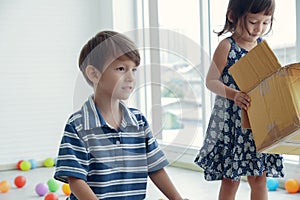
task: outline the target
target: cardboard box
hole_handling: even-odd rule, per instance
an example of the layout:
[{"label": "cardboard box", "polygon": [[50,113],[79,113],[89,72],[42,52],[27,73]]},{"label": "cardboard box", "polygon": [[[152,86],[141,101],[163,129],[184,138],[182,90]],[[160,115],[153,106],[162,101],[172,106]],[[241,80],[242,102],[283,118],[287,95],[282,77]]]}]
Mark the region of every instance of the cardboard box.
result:
[{"label": "cardboard box", "polygon": [[263,41],[231,67],[229,70],[240,89],[248,94],[251,99],[251,104],[247,112],[243,109],[242,114],[242,127],[247,128],[251,127],[256,145],[258,151],[262,152],[297,155],[300,155],[300,62],[282,67],[275,55],[268,45],[266,41]]}]

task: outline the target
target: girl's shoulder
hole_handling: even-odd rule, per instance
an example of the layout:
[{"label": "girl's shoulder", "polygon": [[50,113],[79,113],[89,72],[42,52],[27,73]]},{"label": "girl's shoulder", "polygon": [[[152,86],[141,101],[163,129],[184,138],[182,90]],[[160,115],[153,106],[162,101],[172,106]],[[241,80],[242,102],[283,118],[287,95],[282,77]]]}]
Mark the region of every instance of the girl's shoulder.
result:
[{"label": "girl's shoulder", "polygon": [[225,48],[229,51],[231,49],[236,47],[234,46],[237,46],[235,39],[231,36],[225,38],[219,43],[225,47],[223,48]]},{"label": "girl's shoulder", "polygon": [[226,38],[220,41],[217,47],[214,52],[213,59],[214,66],[216,66],[220,72],[222,72],[227,64],[228,60],[228,56],[231,48],[231,44],[229,40]]},{"label": "girl's shoulder", "polygon": [[231,46],[231,41],[227,38],[225,38],[221,40],[218,45],[216,49],[215,50],[215,54],[217,54],[219,56],[226,56],[227,58],[227,55],[230,50],[232,45]]}]

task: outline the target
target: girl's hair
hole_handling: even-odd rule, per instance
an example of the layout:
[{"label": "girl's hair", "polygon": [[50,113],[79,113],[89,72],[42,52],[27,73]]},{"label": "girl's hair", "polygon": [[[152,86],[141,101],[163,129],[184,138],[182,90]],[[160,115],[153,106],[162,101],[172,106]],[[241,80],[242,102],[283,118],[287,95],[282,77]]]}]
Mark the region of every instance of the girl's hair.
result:
[{"label": "girl's hair", "polygon": [[92,83],[86,75],[85,70],[88,65],[92,65],[102,72],[107,65],[116,60],[122,56],[127,56],[131,60],[138,66],[140,63],[140,55],[134,42],[124,35],[120,33],[112,31],[102,31],[97,34],[86,43],[83,47],[80,53],[79,60],[79,67],[88,83],[92,86]]},{"label": "girl's hair", "polygon": [[[235,30],[237,26],[238,22],[238,20],[242,19],[244,24],[246,23],[246,18],[248,13],[252,13],[254,14],[262,12],[266,15],[272,16],[271,21],[271,22],[268,33],[269,33],[272,28],[273,22],[273,16],[275,8],[275,0],[230,0],[228,6],[226,16],[226,21],[222,31],[218,32],[216,32],[219,36],[228,32],[229,32],[233,33]],[[231,22],[229,19],[229,14],[231,17]]]}]

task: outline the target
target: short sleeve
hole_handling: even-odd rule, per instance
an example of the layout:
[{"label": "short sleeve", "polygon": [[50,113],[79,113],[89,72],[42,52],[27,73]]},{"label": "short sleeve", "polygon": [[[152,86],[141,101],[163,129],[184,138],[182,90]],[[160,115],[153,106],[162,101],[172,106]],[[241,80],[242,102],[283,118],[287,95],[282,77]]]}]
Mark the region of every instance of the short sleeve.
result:
[{"label": "short sleeve", "polygon": [[155,172],[163,168],[169,164],[169,163],[164,153],[160,148],[155,137],[153,135],[151,130],[145,117],[143,117],[145,131],[146,141],[147,160],[148,166],[148,174],[154,173]]},{"label": "short sleeve", "polygon": [[64,133],[59,147],[59,151],[55,171],[54,178],[61,181],[66,182],[68,177],[73,177],[85,180],[87,180],[88,167],[89,163],[88,164],[89,155],[83,141],[79,136],[74,126],[69,122],[65,127]]}]

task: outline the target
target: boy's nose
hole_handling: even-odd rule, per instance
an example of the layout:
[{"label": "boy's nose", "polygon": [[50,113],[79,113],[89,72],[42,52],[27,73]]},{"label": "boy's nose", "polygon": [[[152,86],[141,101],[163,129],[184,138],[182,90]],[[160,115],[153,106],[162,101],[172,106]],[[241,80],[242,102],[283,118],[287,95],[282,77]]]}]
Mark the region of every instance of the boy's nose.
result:
[{"label": "boy's nose", "polygon": [[134,72],[130,71],[129,71],[124,75],[126,76],[126,80],[129,81],[133,81],[135,79]]}]

